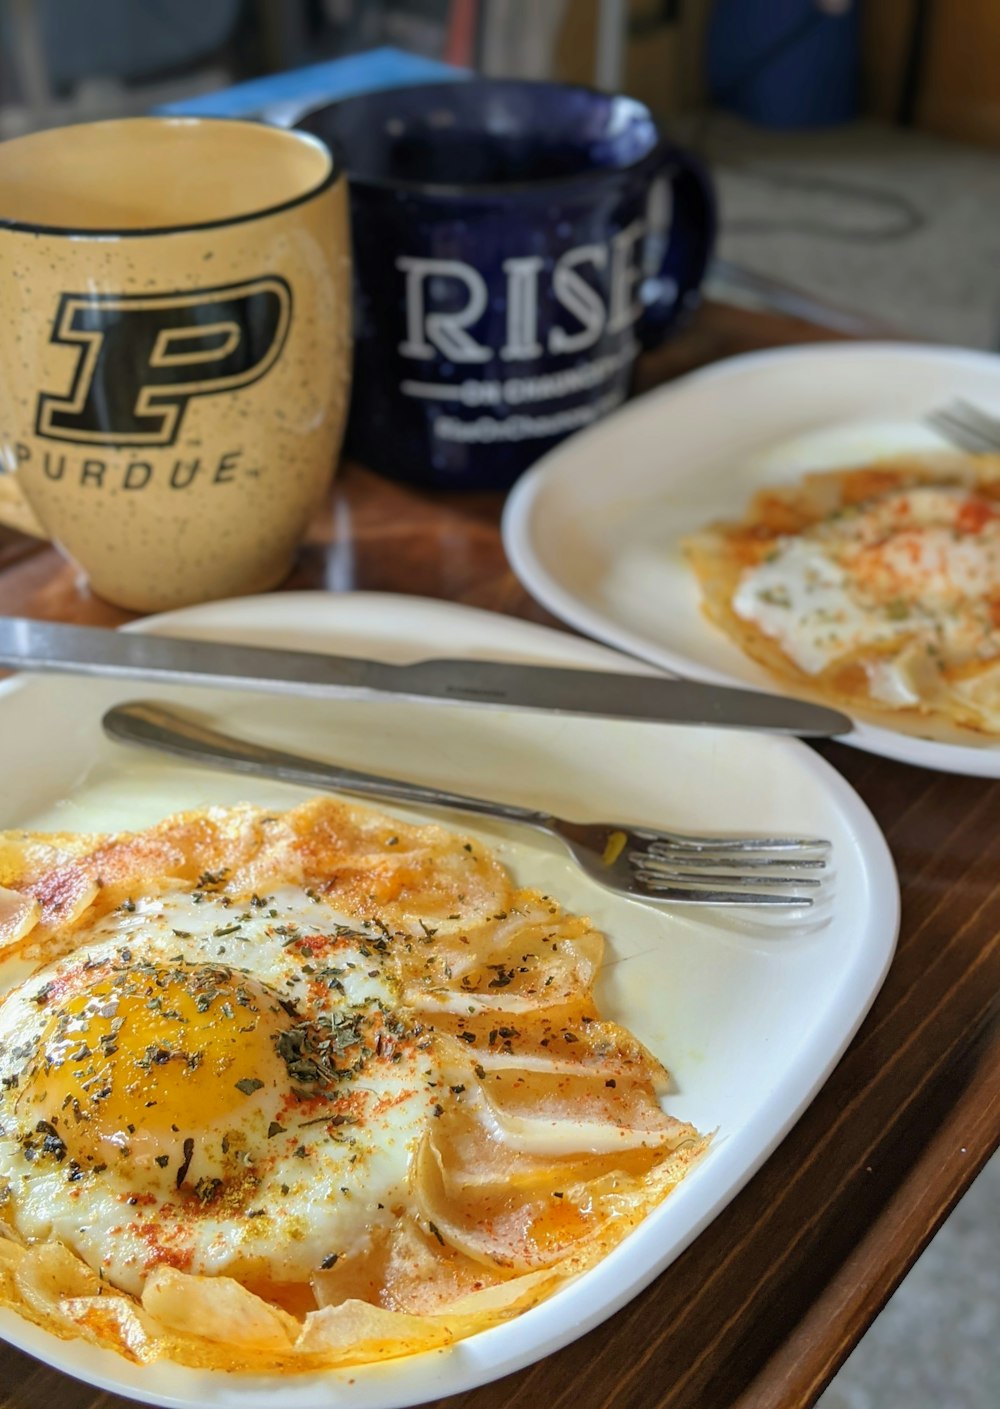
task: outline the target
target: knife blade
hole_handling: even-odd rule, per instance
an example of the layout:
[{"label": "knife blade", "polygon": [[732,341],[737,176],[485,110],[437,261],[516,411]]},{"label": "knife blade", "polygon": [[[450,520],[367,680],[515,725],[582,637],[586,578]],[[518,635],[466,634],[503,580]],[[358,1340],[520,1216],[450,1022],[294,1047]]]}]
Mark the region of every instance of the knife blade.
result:
[{"label": "knife blade", "polygon": [[755,691],[656,676],[467,659],[431,659],[404,666],[311,651],[275,649],[40,622],[23,618],[0,618],[0,666],[177,684],[241,688],[316,698],[393,696],[410,700],[537,710],[633,720],[742,728],[820,738],[849,732],[850,718],[825,706]]}]

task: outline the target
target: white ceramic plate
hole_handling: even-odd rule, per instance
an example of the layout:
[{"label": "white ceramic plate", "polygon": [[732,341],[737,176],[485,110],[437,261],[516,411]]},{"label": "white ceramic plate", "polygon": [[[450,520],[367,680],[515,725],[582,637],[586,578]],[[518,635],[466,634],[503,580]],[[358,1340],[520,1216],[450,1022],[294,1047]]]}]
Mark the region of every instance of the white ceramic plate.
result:
[{"label": "white ceramic plate", "polygon": [[[728,359],[649,394],[550,452],[517,485],[507,503],[503,526],[505,548],[515,572],[535,598],[578,629],[664,668],[692,678],[780,691],[786,688],[701,615],[697,585],[679,550],[682,537],[721,516],[737,516],[759,487],[796,480],[808,471],[842,467],[906,450],[940,450],[945,442],[920,422],[923,415],[961,395],[1000,416],[1000,356],[955,349],[886,344],[831,344],[782,349]],[[844,741],[891,758],[954,772],[1000,777],[1000,742],[966,731],[916,724],[890,728],[859,720]]]},{"label": "white ceramic plate", "polygon": [[[283,1409],[390,1409],[453,1394],[511,1372],[562,1346],[616,1311],[667,1266],[732,1198],[781,1139],[827,1077],[875,997],[892,957],[898,921],[898,893],[892,862],[880,831],[854,791],[819,756],[797,741],[732,732],[385,701],[328,703],[186,688],[156,690],[123,682],[23,676],[0,685],[0,825],[88,830],[144,826],[175,809],[249,800],[266,806],[290,805],[304,795],[295,788],[192,767],[113,744],[101,735],[100,716],[113,702],[142,696],[181,701],[239,733],[352,764],[594,819],[611,817],[696,829],[799,830],[832,839],[837,874],[827,924],[807,930],[740,928],[728,912],[667,912],[614,896],[589,883],[557,847],[504,825],[468,825],[496,848],[521,881],[550,890],[571,909],[590,913],[610,939],[599,991],[601,1006],[632,1028],[668,1065],[675,1078],[669,1109],[718,1135],[705,1162],[616,1252],[552,1299],[509,1323],[443,1351],[377,1366],[283,1379],[200,1372],[166,1363],[138,1367],[107,1351],[56,1338],[0,1311],[0,1334],[33,1355],[91,1384],[154,1404],[269,1409],[278,1397]],[[205,638],[331,650],[400,662],[434,655],[461,654],[643,671],[644,667],[580,639],[468,608],[400,596],[289,594],[215,604],[147,621],[141,629]]]}]

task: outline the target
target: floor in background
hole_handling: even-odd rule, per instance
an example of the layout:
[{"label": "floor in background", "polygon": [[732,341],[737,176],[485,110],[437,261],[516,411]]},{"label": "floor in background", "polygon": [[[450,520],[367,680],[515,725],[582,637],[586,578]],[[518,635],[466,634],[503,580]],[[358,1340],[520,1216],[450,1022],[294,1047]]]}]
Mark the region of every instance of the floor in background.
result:
[{"label": "floor in background", "polygon": [[995,1409],[1000,1403],[1000,1156],[984,1170],[820,1400],[817,1409]]},{"label": "floor in background", "polygon": [[860,124],[845,128],[791,133],[760,129],[726,115],[711,114],[679,120],[670,126],[678,139],[699,149],[709,160],[719,189],[721,216],[720,256],[727,261],[780,282],[904,336],[990,349],[1000,348],[1000,161],[996,152],[897,128]]}]

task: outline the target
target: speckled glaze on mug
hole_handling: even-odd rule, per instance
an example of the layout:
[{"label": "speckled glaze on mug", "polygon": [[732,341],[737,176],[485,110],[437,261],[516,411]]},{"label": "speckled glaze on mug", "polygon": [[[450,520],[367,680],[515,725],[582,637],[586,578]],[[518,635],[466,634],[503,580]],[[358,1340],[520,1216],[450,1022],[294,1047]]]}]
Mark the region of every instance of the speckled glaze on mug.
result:
[{"label": "speckled glaze on mug", "polygon": [[303,532],[334,471],[347,410],[351,347],[350,249],[346,182],[330,150],[314,137],[238,121],[136,118],[47,131],[0,144],[0,428],[0,521],[50,537],[84,569],[95,592],[122,607],[151,612],[272,588],[287,575]]}]

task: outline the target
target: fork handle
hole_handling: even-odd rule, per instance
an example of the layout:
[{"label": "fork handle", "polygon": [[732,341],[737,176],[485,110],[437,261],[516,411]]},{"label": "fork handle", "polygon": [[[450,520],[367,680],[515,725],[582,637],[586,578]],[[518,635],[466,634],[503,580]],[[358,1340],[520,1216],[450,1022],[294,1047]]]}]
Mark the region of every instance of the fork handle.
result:
[{"label": "fork handle", "polygon": [[369,797],[385,798],[428,806],[452,808],[466,812],[520,822],[549,829],[553,821],[546,814],[510,804],[476,798],[417,783],[380,777],[242,740],[203,725],[182,714],[150,702],[137,702],[113,707],[103,717],[104,730],[117,741],[167,752],[186,760],[286,782]]}]

